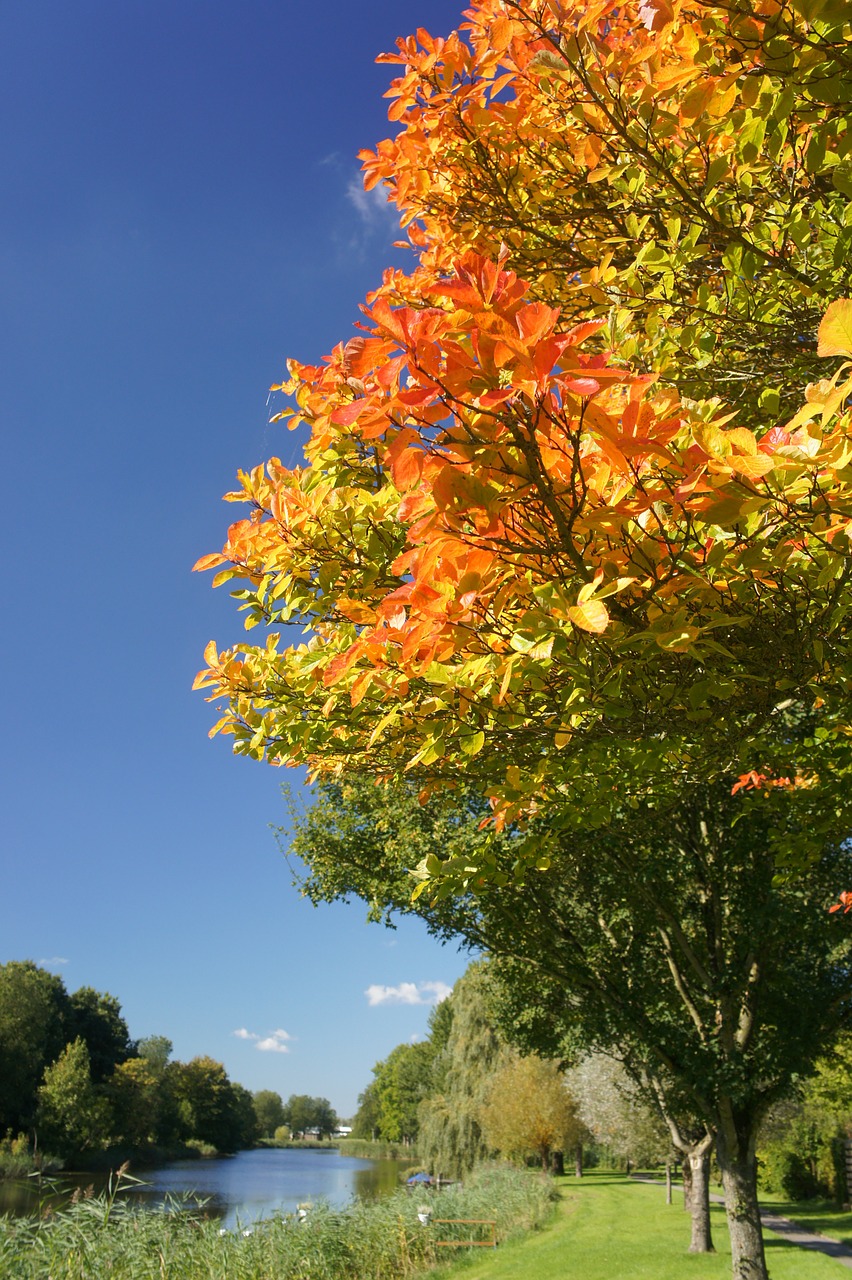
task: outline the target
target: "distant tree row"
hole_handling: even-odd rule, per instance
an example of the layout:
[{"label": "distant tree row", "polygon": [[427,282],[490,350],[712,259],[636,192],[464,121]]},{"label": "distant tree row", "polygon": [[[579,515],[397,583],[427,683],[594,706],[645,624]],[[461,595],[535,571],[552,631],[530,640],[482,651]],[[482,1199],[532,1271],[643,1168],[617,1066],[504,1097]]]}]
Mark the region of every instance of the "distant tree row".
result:
[{"label": "distant tree row", "polygon": [[64,1158],[116,1145],[141,1149],[152,1146],[175,1147],[196,1141],[229,1152],[252,1144],[259,1128],[251,1093],[229,1078],[223,1066],[205,1055],[186,1063],[171,1060],[172,1043],[161,1035],[133,1042],[116,997],[85,987],[70,995],[61,979],[29,961],[12,961],[0,967],[0,1135],[27,1134],[36,1148]]},{"label": "distant tree row", "polygon": [[339,1121],[336,1112],[326,1098],[292,1094],[285,1104],[278,1093],[268,1090],[262,1090],[253,1095],[254,1106],[260,1137],[267,1138],[286,1136],[299,1137],[315,1136],[321,1138],[331,1136],[338,1127]]}]

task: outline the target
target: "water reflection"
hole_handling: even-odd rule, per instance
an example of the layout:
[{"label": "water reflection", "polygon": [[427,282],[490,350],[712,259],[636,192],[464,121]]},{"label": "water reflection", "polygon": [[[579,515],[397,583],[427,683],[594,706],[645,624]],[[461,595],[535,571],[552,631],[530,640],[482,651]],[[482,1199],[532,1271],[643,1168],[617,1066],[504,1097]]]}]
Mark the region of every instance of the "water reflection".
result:
[{"label": "water reflection", "polygon": [[[354,1197],[365,1200],[374,1199],[397,1189],[408,1163],[394,1160],[371,1161],[343,1155],[333,1150],[286,1150],[262,1148],[219,1159],[178,1161],[158,1169],[139,1170],[139,1175],[145,1185],[121,1194],[148,1205],[162,1205],[167,1199],[191,1194],[205,1202],[205,1214],[221,1219],[223,1227],[234,1228],[278,1212],[294,1213],[300,1204],[320,1200],[342,1207]],[[57,1205],[67,1201],[70,1191],[56,1197],[30,1180],[26,1183],[0,1183],[0,1213],[35,1213],[48,1201]],[[103,1189],[106,1179],[83,1175],[65,1179],[66,1185]]]}]

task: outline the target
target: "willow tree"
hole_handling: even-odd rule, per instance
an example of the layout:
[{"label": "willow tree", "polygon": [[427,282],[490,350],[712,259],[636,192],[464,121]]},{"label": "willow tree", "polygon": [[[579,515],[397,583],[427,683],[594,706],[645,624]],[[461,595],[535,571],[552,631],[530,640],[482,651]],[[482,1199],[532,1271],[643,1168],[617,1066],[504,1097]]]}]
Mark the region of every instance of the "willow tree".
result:
[{"label": "willow tree", "polygon": [[[214,731],[232,734],[236,752],[325,773],[368,769],[390,779],[416,775],[426,789],[455,784],[462,769],[491,799],[496,827],[544,814],[553,829],[606,827],[627,803],[671,805],[686,786],[732,776],[808,794],[815,825],[796,845],[772,853],[800,865],[817,856],[847,804],[852,483],[848,404],[852,347],[849,13],[843,0],[627,0],[476,0],[461,31],[442,42],[421,31],[390,58],[403,67],[391,90],[396,137],[364,156],[368,182],[386,182],[417,257],[411,272],[389,271],[366,305],[360,332],[318,365],[290,362],[283,418],[310,431],[305,466],[289,470],[276,459],[243,474],[232,498],[252,508],[200,567],[219,567],[217,583],[235,579],[248,626],[269,626],[264,644],[208,649],[200,684],[224,707]],[[439,893],[487,883],[497,866],[486,850],[475,865],[433,858],[424,870]],[[791,741],[777,726],[786,708],[813,719],[813,735]],[[540,832],[517,852],[518,874],[549,859]],[[735,1251],[736,1275],[761,1275],[763,1264]],[[303,626],[310,638],[291,646],[276,627]]]}]

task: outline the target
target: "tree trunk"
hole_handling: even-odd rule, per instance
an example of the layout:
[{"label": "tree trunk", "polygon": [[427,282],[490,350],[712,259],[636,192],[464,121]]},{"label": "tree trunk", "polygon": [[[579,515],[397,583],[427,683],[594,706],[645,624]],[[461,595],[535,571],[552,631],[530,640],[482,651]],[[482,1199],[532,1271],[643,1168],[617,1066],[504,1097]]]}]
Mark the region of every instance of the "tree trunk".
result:
[{"label": "tree trunk", "polygon": [[682,1162],[683,1204],[684,1212],[691,1213],[692,1207],[692,1172],[688,1156],[684,1155]]},{"label": "tree trunk", "polygon": [[711,1229],[709,1191],[710,1155],[708,1150],[691,1151],[683,1162],[684,1170],[688,1164],[690,1171],[690,1192],[691,1236],[689,1253],[709,1253],[714,1252]]},{"label": "tree trunk", "polygon": [[554,1176],[560,1176],[564,1175],[564,1153],[561,1151],[553,1151],[551,1158],[551,1174]]},{"label": "tree trunk", "polygon": [[672,1167],[671,1160],[666,1160],[666,1205],[672,1205]]},{"label": "tree trunk", "polygon": [[579,1178],[583,1176],[583,1155],[584,1155],[582,1142],[577,1142],[575,1149],[575,1176]]},{"label": "tree trunk", "polygon": [[717,1137],[717,1157],[721,1174],[732,1253],[732,1280],[768,1280],[756,1186],[756,1163],[753,1140],[743,1142],[733,1131],[733,1125],[721,1127]]}]

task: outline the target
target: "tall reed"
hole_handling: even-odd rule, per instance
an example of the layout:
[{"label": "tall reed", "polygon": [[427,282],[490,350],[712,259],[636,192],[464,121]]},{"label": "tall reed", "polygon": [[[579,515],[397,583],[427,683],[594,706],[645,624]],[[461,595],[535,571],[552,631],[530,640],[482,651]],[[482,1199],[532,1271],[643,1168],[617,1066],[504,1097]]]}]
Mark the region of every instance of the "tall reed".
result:
[{"label": "tall reed", "polygon": [[[174,1200],[159,1211],[133,1206],[120,1199],[120,1179],[104,1195],[86,1198],[39,1219],[0,1219],[0,1280],[176,1280],[322,1280],[399,1280],[447,1260],[447,1251],[436,1245],[454,1229],[420,1222],[417,1211],[428,1201],[435,1218],[495,1218],[499,1238],[536,1226],[549,1215],[553,1191],[545,1178],[525,1172],[500,1169],[482,1172],[465,1186],[437,1193],[409,1192],[403,1189],[376,1203],[354,1203],[340,1211],[318,1203],[302,1222],[294,1215],[276,1216],[244,1229],[222,1233],[217,1220],[207,1220],[199,1209]],[[469,1238],[470,1227],[455,1228]]]}]

